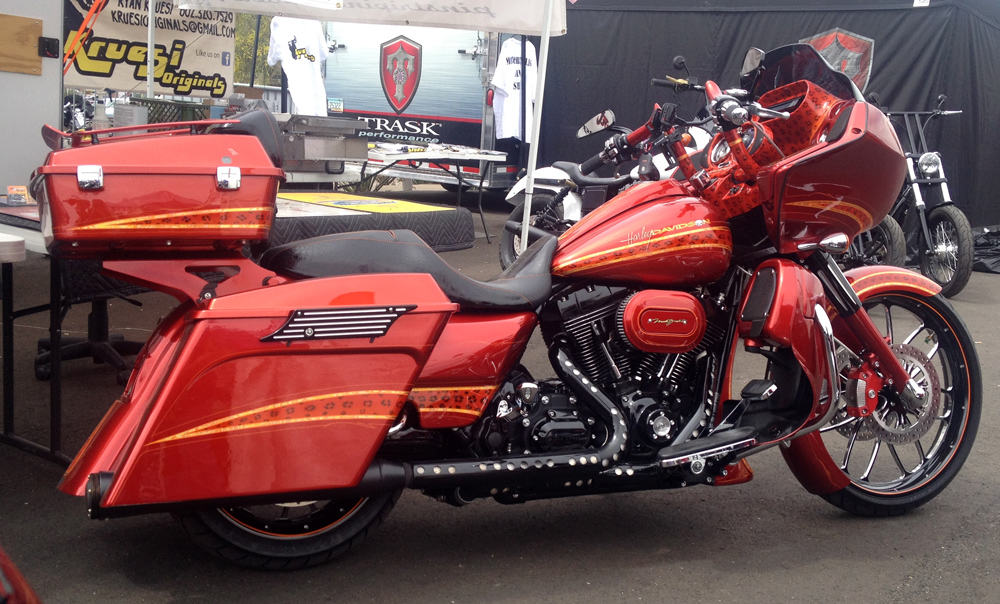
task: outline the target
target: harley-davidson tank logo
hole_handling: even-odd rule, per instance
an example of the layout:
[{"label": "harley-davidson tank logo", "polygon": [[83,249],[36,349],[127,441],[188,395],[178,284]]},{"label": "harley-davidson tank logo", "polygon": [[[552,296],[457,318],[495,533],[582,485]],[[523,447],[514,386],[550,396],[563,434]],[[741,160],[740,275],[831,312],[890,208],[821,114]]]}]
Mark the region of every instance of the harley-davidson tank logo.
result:
[{"label": "harley-davidson tank logo", "polygon": [[864,91],[868,84],[872,69],[874,49],[874,40],[870,38],[839,28],[834,28],[799,41],[813,46],[827,61],[834,68],[840,71],[852,79],[860,90]]},{"label": "harley-davidson tank logo", "polygon": [[422,45],[404,36],[399,36],[381,44],[380,63],[380,79],[385,97],[397,114],[402,113],[413,99],[417,90],[422,71]]}]

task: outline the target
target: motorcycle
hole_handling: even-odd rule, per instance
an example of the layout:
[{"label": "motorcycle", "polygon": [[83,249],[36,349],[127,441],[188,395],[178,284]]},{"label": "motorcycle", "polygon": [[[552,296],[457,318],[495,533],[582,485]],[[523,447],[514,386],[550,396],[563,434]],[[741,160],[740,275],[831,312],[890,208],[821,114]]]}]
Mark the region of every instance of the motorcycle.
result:
[{"label": "motorcycle", "polygon": [[[749,456],[776,446],[803,487],[841,508],[865,516],[899,515],[932,500],[956,476],[972,447],[981,411],[981,371],[970,333],[933,281],[899,267],[864,267],[842,272],[830,256],[887,213],[904,177],[905,160],[888,120],[807,44],[749,53],[743,69],[750,97],[742,102],[706,81],[705,95],[720,129],[710,144],[708,168],[696,169],[684,149],[686,123],[669,104],[654,110],[647,137],[676,160],[686,179],[639,182],[582,218],[558,239],[542,231],[513,265],[491,282],[477,282],[454,270],[410,231],[371,231],[330,235],[269,248],[257,262],[240,253],[245,242],[266,239],[281,171],[278,141],[269,114],[256,112],[231,120],[174,124],[136,136],[45,132],[53,150],[69,135],[73,147],[53,151],[32,180],[53,254],[101,258],[105,272],[174,295],[180,305],[160,322],[139,356],[125,389],[64,474],[59,489],[84,498],[93,519],[161,511],[173,512],[195,542],[233,563],[262,568],[295,568],[322,563],[354,547],[385,518],[405,487],[458,506],[483,497],[509,504],[565,496],[742,483],[752,479]],[[540,329],[556,378],[539,380],[520,361],[534,329]],[[738,346],[766,361],[767,371],[737,388],[732,384]],[[607,148],[581,165],[584,173],[616,158]],[[135,172],[142,157],[151,167]]]},{"label": "motorcycle", "polygon": [[907,178],[890,213],[906,234],[907,247],[917,257],[921,272],[940,285],[944,296],[951,297],[959,293],[967,284],[972,272],[974,249],[974,238],[968,218],[954,203],[951,198],[940,152],[930,150],[925,134],[926,127],[940,116],[961,114],[961,110],[941,110],[947,97],[940,95],[934,110],[909,112],[888,111],[889,118],[901,118],[906,132],[907,156]]},{"label": "motorcycle", "polygon": [[[560,161],[535,170],[532,199],[532,208],[529,225],[558,236],[584,215],[618,194],[623,188],[642,180],[657,180],[676,177],[683,178],[669,154],[662,153],[650,154],[634,146],[649,134],[641,128],[637,131],[616,124],[614,111],[606,109],[591,118],[578,129],[576,138],[581,139],[603,131],[610,130],[618,133],[605,142],[606,147],[614,146],[619,153],[628,153],[631,160],[640,160],[640,164],[623,174],[610,178],[591,177],[581,173],[574,162]],[[501,268],[505,269],[515,262],[522,248],[520,224],[524,218],[524,206],[523,195],[527,187],[527,178],[520,178],[508,192],[505,200],[514,207],[500,236],[499,253]],[[689,124],[687,131],[691,138],[687,145],[689,155],[693,156],[705,148],[712,135],[704,127],[710,120],[704,119]],[[651,79],[651,85],[671,87],[676,92],[703,91],[703,87],[691,81],[688,73],[688,80],[669,77]],[[684,58],[678,55],[673,62],[676,69],[686,69]],[[630,134],[633,138],[632,144],[628,142]]]}]

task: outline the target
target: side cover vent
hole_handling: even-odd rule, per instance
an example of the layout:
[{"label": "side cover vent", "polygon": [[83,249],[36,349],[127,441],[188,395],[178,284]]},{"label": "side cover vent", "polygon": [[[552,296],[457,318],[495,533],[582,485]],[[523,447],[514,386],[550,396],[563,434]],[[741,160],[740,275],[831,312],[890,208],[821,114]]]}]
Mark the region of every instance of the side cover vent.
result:
[{"label": "side cover vent", "polygon": [[284,341],[332,339],[367,337],[371,341],[386,334],[393,323],[401,316],[416,307],[415,305],[399,306],[324,309],[303,309],[292,312],[288,320],[280,329],[265,337],[260,341]]}]

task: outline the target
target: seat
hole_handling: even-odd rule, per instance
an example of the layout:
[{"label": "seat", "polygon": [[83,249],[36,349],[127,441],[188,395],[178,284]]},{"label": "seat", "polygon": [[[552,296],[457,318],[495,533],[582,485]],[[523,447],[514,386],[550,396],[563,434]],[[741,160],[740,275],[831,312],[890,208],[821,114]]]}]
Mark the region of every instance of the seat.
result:
[{"label": "seat", "polygon": [[508,269],[492,280],[483,282],[472,279],[451,267],[418,236],[410,230],[383,230],[332,234],[294,242],[268,249],[260,258],[260,265],[280,275],[295,278],[311,278],[358,274],[403,273],[429,273],[449,298],[464,309],[500,311],[534,310],[547,299],[551,291],[551,263],[558,241],[553,235],[537,240]]}]

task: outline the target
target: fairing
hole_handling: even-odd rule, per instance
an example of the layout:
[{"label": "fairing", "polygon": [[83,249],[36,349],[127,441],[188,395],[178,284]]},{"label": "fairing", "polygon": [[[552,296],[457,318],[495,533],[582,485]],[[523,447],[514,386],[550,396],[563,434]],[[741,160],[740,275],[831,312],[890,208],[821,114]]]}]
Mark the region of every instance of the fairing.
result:
[{"label": "fairing", "polygon": [[829,409],[829,365],[815,311],[817,304],[822,308],[826,305],[825,293],[819,279],[805,268],[788,259],[770,259],[758,266],[748,287],[746,296],[740,308],[739,333],[748,347],[771,346],[791,349],[809,381],[813,395],[813,406],[804,426],[824,416]]},{"label": "fairing", "polygon": [[761,194],[764,200],[765,217],[769,233],[782,254],[796,253],[801,244],[816,244],[826,237],[838,233],[852,237],[878,223],[888,212],[901,186],[905,173],[905,160],[894,132],[886,117],[876,108],[866,103],[857,102],[849,109],[850,113],[843,135],[831,142],[819,142],[764,169],[760,176]]}]

